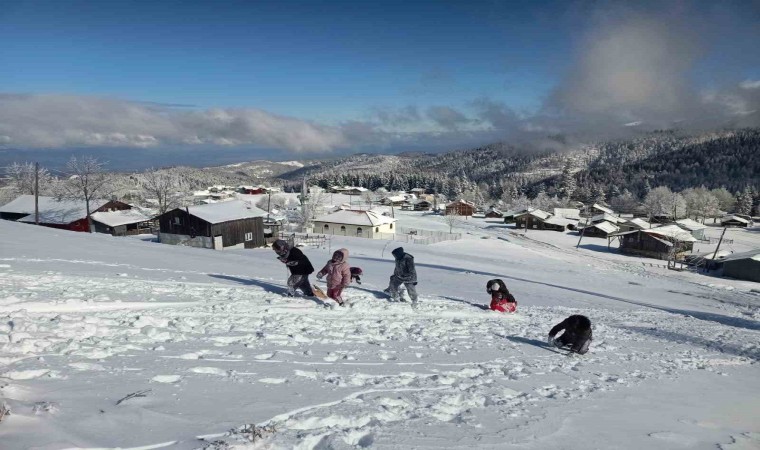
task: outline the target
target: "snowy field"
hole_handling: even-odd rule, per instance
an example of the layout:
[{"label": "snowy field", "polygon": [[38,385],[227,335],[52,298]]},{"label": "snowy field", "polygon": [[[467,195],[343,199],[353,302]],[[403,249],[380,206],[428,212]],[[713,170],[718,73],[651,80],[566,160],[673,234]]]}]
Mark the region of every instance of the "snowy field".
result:
[{"label": "snowy field", "polygon": [[[457,227],[466,239],[427,246],[402,244],[416,258],[421,306],[415,311],[407,303],[392,303],[381,293],[393,268],[390,242],[333,237],[329,249],[304,249],[316,267],[323,265],[331,251],[344,246],[351,250],[350,264],[364,268],[364,284],[351,286],[344,295],[355,302],[354,308],[328,309],[306,298],[283,298],[286,272],[270,249],[218,251],[163,245],[138,239],[73,233],[0,221],[0,398],[12,411],[0,424],[0,449],[124,448],[423,449],[451,448],[519,449],[760,449],[760,302],[759,285],[643,266],[642,260],[606,251],[606,239],[583,242],[605,247],[573,249],[578,237],[550,232],[517,233],[497,221],[474,220]],[[549,328],[574,312],[588,315],[594,324],[594,340],[588,355],[568,357],[544,345]],[[487,310],[486,280],[502,277],[519,301],[518,314],[505,316]],[[440,217],[395,211],[402,226],[448,230]],[[750,247],[757,232],[743,231]]]}]

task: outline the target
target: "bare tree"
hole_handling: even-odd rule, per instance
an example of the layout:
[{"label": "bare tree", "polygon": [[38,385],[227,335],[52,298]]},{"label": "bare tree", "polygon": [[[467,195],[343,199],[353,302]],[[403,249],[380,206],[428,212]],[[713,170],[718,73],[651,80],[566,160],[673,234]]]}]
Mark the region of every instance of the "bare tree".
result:
[{"label": "bare tree", "polygon": [[444,222],[449,226],[449,231],[450,235],[453,231],[453,228],[460,225],[462,222],[461,218],[458,215],[454,214],[447,214],[449,215],[444,215],[443,218]]},{"label": "bare tree", "polygon": [[[24,194],[35,195],[35,164],[30,162],[23,163],[12,163],[6,170],[6,174],[10,180],[11,188],[18,194]],[[39,167],[39,185],[44,188],[51,184],[52,178],[46,168]]]},{"label": "bare tree", "polygon": [[178,193],[178,186],[175,178],[165,171],[150,168],[143,173],[144,179],[144,188],[151,196],[156,198],[158,203],[158,213],[162,214],[172,209],[179,207],[181,197]]},{"label": "bare tree", "polygon": [[103,170],[104,163],[91,156],[85,156],[78,158],[73,156],[68,162],[66,167],[70,177],[61,185],[60,197],[72,198],[85,201],[88,224],[91,233],[93,230],[91,223],[91,209],[90,205],[93,200],[108,195],[108,184],[110,177],[108,173]]}]

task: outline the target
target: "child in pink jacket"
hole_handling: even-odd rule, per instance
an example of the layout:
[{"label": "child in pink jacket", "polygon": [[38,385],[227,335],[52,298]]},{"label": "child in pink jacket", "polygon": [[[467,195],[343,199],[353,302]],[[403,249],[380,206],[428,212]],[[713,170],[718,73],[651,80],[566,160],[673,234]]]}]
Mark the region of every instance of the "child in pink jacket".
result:
[{"label": "child in pink jacket", "polygon": [[317,273],[317,278],[320,279],[326,275],[327,287],[327,295],[334,300],[343,307],[344,303],[341,295],[344,288],[349,285],[351,278],[350,268],[348,262],[348,250],[344,248],[335,251],[331,260]]}]

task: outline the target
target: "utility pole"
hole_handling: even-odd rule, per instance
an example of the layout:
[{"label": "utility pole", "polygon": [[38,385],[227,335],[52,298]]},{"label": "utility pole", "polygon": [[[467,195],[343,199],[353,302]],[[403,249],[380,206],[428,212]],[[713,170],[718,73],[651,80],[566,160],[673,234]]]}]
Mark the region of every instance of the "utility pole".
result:
[{"label": "utility pole", "polygon": [[35,224],[39,226],[39,163],[35,161],[35,191],[34,189],[35,195]]},{"label": "utility pole", "polygon": [[724,236],[727,229],[727,227],[724,227],[724,229],[722,233],[712,259],[714,264],[717,256],[718,251],[722,242]]},{"label": "utility pole", "polygon": [[586,223],[582,229],[579,237],[579,240],[576,246],[576,249],[580,247],[579,246],[583,237],[585,230],[588,225],[587,221]]},{"label": "utility pole", "polygon": [[267,216],[267,223],[271,222],[270,221],[271,200],[271,190],[268,189],[268,193]]}]

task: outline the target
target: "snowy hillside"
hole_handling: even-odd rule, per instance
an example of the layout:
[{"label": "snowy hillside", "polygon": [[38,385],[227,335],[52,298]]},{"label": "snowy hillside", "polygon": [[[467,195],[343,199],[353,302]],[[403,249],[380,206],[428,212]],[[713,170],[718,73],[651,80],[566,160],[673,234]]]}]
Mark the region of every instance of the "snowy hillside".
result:
[{"label": "snowy hillside", "polygon": [[[509,241],[474,231],[462,240],[430,245],[403,245],[416,257],[421,305],[415,311],[407,303],[392,303],[381,293],[393,269],[391,242],[334,237],[328,249],[304,249],[318,268],[335,248],[348,247],[351,265],[364,268],[363,284],[350,286],[344,296],[356,302],[353,308],[328,309],[306,298],[283,298],[286,271],[269,248],[223,252],[163,245],[138,239],[74,233],[0,221],[0,402],[9,405],[12,413],[0,422],[0,449],[47,448],[297,448],[301,449],[402,448],[572,449],[577,448],[672,449],[748,449],[760,447],[760,321],[759,296],[748,289],[672,277],[628,262],[602,258],[506,235]],[[594,325],[594,342],[586,356],[566,356],[545,345],[548,329],[574,312],[588,315]],[[502,277],[519,302],[518,314],[505,316],[487,310],[486,280]]]}]

